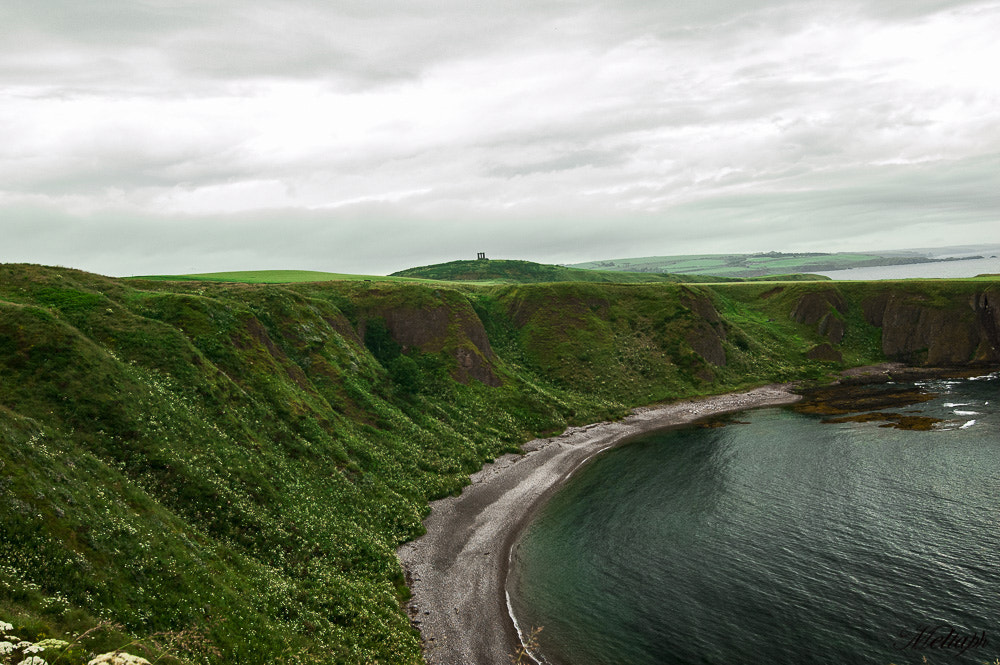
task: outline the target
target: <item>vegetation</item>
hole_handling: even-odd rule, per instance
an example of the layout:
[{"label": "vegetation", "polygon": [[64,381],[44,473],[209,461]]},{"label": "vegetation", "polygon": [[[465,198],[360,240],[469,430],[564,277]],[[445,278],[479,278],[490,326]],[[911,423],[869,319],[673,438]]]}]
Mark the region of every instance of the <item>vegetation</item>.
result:
[{"label": "vegetation", "polygon": [[537,650],[538,646],[538,636],[544,628],[538,627],[531,630],[528,636],[513,654],[510,654],[509,659],[513,665],[519,665],[529,662],[534,662],[531,656],[531,652]]},{"label": "vegetation", "polygon": [[821,275],[806,273],[791,273],[787,274],[769,274],[745,278],[749,281],[832,281],[831,278]]},{"label": "vegetation", "polygon": [[[429,500],[460,491],[472,471],[536,435],[623,415],[631,406],[777,381],[823,379],[844,366],[882,361],[879,330],[864,315],[865,302],[895,288],[898,302],[948,310],[998,295],[991,282],[833,285],[829,282],[698,284],[606,284],[575,282],[481,286],[351,281],[310,282],[279,285],[110,279],[73,270],[0,264],[0,619],[12,625],[12,634],[65,641],[109,621],[119,626],[93,652],[166,634],[202,634],[172,656],[191,663],[421,663],[420,638],[401,608],[409,594],[394,549],[420,533]],[[807,360],[824,343],[836,347],[833,360]],[[832,329],[847,331],[833,342]]]},{"label": "vegetation", "polygon": [[667,271],[625,272],[616,272],[597,270],[582,270],[578,268],[535,263],[517,260],[461,260],[441,264],[412,268],[394,273],[392,277],[420,278],[436,280],[471,282],[514,283],[571,282],[636,283],[662,283],[740,281],[732,279],[693,275],[659,274]]},{"label": "vegetation", "polygon": [[417,279],[406,279],[388,276],[363,275],[297,270],[263,270],[259,271],[239,271],[176,275],[136,276],[131,279],[159,281],[201,281],[251,283],[284,283],[307,282],[340,281],[362,281],[366,282],[385,281],[397,281],[401,282],[426,281]]},{"label": "vegetation", "polygon": [[[0,663],[24,665],[153,665],[157,663],[172,664],[184,662],[175,657],[179,653],[216,653],[200,632],[192,630],[158,633],[139,639],[129,640],[122,635],[119,626],[107,621],[103,621],[81,633],[73,634],[68,641],[48,637],[43,633],[25,638],[23,627],[15,632],[15,625],[0,620]],[[108,643],[118,644],[113,650],[96,655],[95,651],[103,651]],[[146,657],[131,654],[124,649],[144,654]]]},{"label": "vegetation", "polygon": [[[633,272],[590,270],[512,260],[481,260],[477,261],[459,261],[407,269],[388,276],[344,274],[312,271],[282,270],[244,271],[175,275],[136,276],[128,279],[148,281],[197,281],[257,284],[278,284],[337,281],[424,283],[438,282],[488,284],[555,282],[654,283],[700,283],[744,281],[740,278],[695,274],[659,274],[648,272]],[[799,273],[779,274],[752,278],[773,281],[813,281],[830,279],[824,276]]]},{"label": "vegetation", "polygon": [[861,267],[896,265],[931,262],[929,258],[917,255],[901,255],[897,253],[883,255],[871,253],[791,253],[770,252],[754,254],[727,254],[642,257],[596,261],[576,264],[571,267],[592,270],[644,272],[662,273],[666,272],[690,275],[712,275],[739,278],[838,270]]}]

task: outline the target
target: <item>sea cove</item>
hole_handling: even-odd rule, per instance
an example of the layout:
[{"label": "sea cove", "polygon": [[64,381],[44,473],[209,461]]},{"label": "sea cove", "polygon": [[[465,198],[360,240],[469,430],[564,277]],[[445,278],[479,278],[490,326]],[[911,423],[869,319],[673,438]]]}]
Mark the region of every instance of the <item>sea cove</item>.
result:
[{"label": "sea cove", "polygon": [[[515,547],[508,587],[515,616],[523,632],[540,625],[538,656],[553,665],[773,662],[912,663],[943,658],[962,663],[980,663],[996,657],[1000,582],[1000,538],[995,527],[1000,505],[995,489],[1000,473],[997,398],[1000,378],[995,374],[970,380],[936,379],[917,382],[913,387],[933,397],[927,401],[866,412],[891,412],[884,422],[821,422],[831,417],[776,408],[745,412],[710,425],[652,433],[601,455],[579,471],[544,506]],[[901,429],[891,416],[900,411],[941,421],[925,432]],[[891,384],[866,388],[873,393],[900,388]]]}]

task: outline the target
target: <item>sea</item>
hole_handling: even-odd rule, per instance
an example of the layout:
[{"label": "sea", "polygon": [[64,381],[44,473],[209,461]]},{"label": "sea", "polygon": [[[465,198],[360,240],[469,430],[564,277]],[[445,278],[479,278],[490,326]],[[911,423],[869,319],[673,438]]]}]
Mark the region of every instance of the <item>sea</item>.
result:
[{"label": "sea", "polygon": [[[574,474],[538,512],[513,549],[507,588],[515,621],[525,636],[540,627],[533,651],[538,661],[552,665],[709,665],[829,663],[846,664],[995,663],[1000,646],[1000,372],[967,379],[929,379],[909,385],[927,400],[849,422],[784,407],[749,411],[701,426],[655,432],[602,454]],[[935,423],[926,430],[902,429],[900,415]]]},{"label": "sea", "polygon": [[909,279],[945,279],[968,278],[986,274],[1000,274],[1000,258],[993,256],[989,258],[965,259],[890,266],[866,267],[832,271],[823,271],[815,273],[837,280],[886,280]]}]

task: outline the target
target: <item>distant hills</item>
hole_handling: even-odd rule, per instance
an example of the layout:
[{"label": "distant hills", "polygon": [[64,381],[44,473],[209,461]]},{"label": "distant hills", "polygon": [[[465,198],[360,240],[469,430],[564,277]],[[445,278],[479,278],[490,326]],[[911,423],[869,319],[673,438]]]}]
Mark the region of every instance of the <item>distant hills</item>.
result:
[{"label": "distant hills", "polygon": [[554,282],[640,283],[707,283],[736,282],[759,279],[775,281],[803,281],[826,280],[823,276],[807,274],[771,274],[758,278],[731,276],[725,277],[709,274],[681,274],[659,273],[651,270],[635,271],[588,269],[530,262],[522,260],[461,260],[406,269],[388,276],[347,274],[297,270],[268,270],[169,275],[136,276],[128,279],[154,281],[192,281],[246,283],[299,283],[337,281],[372,282],[459,282],[481,284],[515,284]]},{"label": "distant hills", "polygon": [[665,275],[650,271],[609,271],[597,269],[592,270],[537,263],[521,260],[481,260],[460,260],[439,264],[410,268],[394,273],[389,276],[453,281],[518,283],[551,282],[601,282],[634,283],[697,281],[704,282],[715,280],[701,275]]},{"label": "distant hills", "polygon": [[302,270],[251,270],[249,271],[234,271],[190,274],[168,275],[148,275],[128,277],[128,279],[156,281],[194,281],[266,284],[271,283],[302,283],[336,281],[415,281],[411,279],[404,279],[388,276],[349,274]]},{"label": "distant hills", "polygon": [[969,259],[994,258],[1000,254],[1000,245],[977,245],[911,250],[885,250],[861,253],[799,253],[773,252],[750,254],[704,254],[619,258],[565,265],[542,264],[523,260],[488,259],[462,260],[405,269],[388,275],[362,275],[296,270],[244,271],[174,275],[138,276],[132,279],[167,281],[198,281],[254,283],[282,283],[340,281],[436,281],[502,284],[556,282],[638,283],[700,283],[756,280],[779,281],[810,281],[831,279],[819,273],[856,268],[937,263]]},{"label": "distant hills", "polygon": [[[743,277],[735,275],[723,277],[707,273],[697,273],[679,274],[649,269],[630,271],[612,268],[606,270],[543,264],[520,260],[481,260],[462,260],[439,264],[412,268],[394,273],[390,277],[402,277],[465,282],[527,283],[556,282],[650,283],[658,282],[679,283],[745,281]],[[828,278],[814,275],[785,276],[795,280],[809,279],[820,280]]]},{"label": "distant hills", "polygon": [[[814,273],[854,268],[926,263],[983,257],[996,252],[995,246],[982,246],[980,254],[969,254],[969,247],[932,250],[901,250],[861,253],[795,253],[773,252],[750,254],[715,254],[658,256],[612,259],[573,264],[569,267],[588,270],[617,271],[636,273],[669,273],[688,276],[697,275],[710,275],[733,278],[750,278],[792,273]],[[945,249],[963,250],[952,255],[946,255]]]}]

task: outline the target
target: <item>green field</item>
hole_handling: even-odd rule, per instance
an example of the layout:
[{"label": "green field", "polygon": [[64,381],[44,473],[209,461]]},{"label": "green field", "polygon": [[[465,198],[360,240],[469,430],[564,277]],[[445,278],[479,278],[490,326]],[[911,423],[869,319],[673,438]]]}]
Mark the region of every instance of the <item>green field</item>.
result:
[{"label": "green field", "polygon": [[424,281],[416,278],[404,278],[389,276],[345,274],[316,271],[290,270],[263,270],[259,271],[240,271],[171,275],[134,276],[128,279],[136,279],[162,281],[198,281],[252,283],[288,283],[338,281],[391,281],[403,282]]}]

